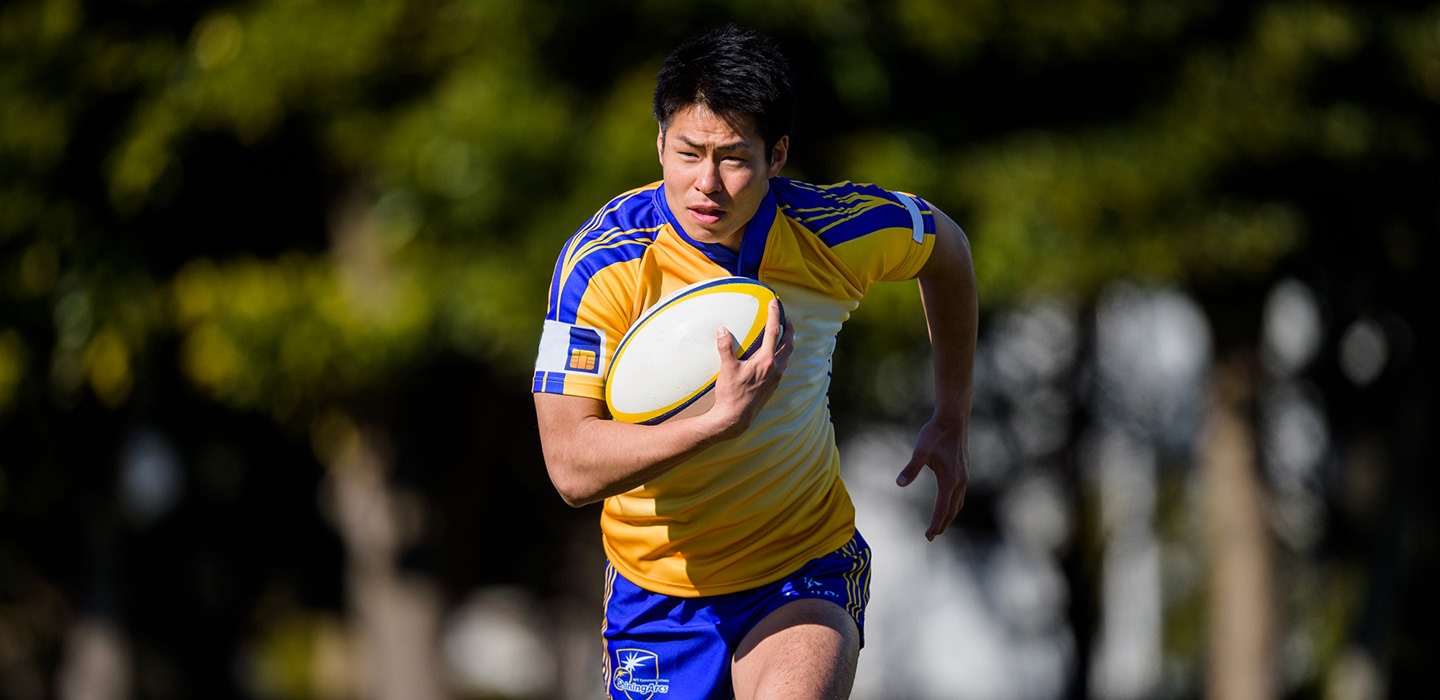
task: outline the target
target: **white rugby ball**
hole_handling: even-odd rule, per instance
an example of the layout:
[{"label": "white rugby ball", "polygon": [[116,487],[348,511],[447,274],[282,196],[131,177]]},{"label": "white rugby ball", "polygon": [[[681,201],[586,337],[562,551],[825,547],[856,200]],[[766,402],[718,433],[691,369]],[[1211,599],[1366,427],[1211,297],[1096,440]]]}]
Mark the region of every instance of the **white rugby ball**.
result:
[{"label": "white rugby ball", "polygon": [[768,301],[779,298],[770,287],[750,278],[726,277],[700,281],[671,293],[646,310],[622,338],[612,358],[605,386],[605,400],[613,418],[629,423],[656,424],[678,415],[692,415],[708,410],[714,399],[712,391],[718,376],[721,361],[716,348],[716,329],[723,327],[730,331],[735,355],[743,360],[761,346],[768,316]]}]

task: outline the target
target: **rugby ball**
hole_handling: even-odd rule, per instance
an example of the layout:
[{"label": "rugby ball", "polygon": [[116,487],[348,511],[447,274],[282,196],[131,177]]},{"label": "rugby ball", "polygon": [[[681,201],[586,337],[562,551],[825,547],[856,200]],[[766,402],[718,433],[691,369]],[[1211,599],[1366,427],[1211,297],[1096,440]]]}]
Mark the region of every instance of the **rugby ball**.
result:
[{"label": "rugby ball", "polygon": [[713,389],[721,366],[716,347],[716,329],[723,327],[730,331],[735,355],[743,360],[761,346],[768,316],[768,301],[779,298],[770,287],[750,278],[725,277],[696,282],[665,296],[644,312],[623,336],[612,358],[605,386],[605,400],[613,418],[627,423],[656,424],[677,416],[700,414],[713,404]]}]

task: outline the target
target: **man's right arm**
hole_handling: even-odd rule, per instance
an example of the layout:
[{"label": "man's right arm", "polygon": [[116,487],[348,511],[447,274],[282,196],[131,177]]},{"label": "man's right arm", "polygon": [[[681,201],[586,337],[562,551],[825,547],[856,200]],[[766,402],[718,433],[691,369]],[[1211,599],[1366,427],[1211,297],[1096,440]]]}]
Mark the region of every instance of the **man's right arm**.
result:
[{"label": "man's right arm", "polygon": [[551,482],[566,502],[577,507],[634,489],[677,466],[712,445],[742,434],[777,387],[788,361],[793,330],[779,327],[778,305],[772,303],[762,348],[743,361],[734,357],[729,333],[717,333],[717,349],[722,361],[714,390],[716,399],[711,409],[697,416],[673,419],[656,425],[630,424],[608,419],[603,401],[591,398],[543,393],[533,394],[544,456]]}]

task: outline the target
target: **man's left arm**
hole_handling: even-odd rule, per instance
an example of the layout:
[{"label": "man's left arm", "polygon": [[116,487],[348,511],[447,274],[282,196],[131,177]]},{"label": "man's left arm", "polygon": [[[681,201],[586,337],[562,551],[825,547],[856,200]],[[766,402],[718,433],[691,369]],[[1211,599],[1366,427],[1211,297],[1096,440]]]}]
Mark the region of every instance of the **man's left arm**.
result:
[{"label": "man's left arm", "polygon": [[948,527],[963,505],[968,479],[967,431],[970,415],[973,368],[978,326],[978,297],[969,243],[962,229],[944,213],[932,207],[935,218],[935,243],[931,255],[917,276],[932,347],[936,402],[933,416],[920,430],[912,457],[897,479],[897,485],[906,486],[917,477],[922,467],[929,466],[936,476],[938,489],[931,521],[925,536],[931,541]]}]

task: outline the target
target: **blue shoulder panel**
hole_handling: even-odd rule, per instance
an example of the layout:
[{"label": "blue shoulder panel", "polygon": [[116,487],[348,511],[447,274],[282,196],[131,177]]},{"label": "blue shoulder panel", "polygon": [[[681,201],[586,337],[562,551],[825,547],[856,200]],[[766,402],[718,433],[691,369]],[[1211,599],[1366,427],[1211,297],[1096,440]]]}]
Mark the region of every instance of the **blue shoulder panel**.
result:
[{"label": "blue shoulder panel", "polygon": [[897,195],[876,185],[845,182],[820,186],[777,177],[772,179],[772,190],[787,214],[800,222],[827,245],[832,247],[883,229],[900,228],[910,230],[913,225],[910,211]]},{"label": "blue shoulder panel", "polygon": [[574,324],[580,301],[594,275],[608,266],[641,258],[654,240],[655,233],[664,223],[664,217],[654,208],[649,187],[623,194],[607,204],[570,238],[556,264],[552,279],[547,319]]}]

